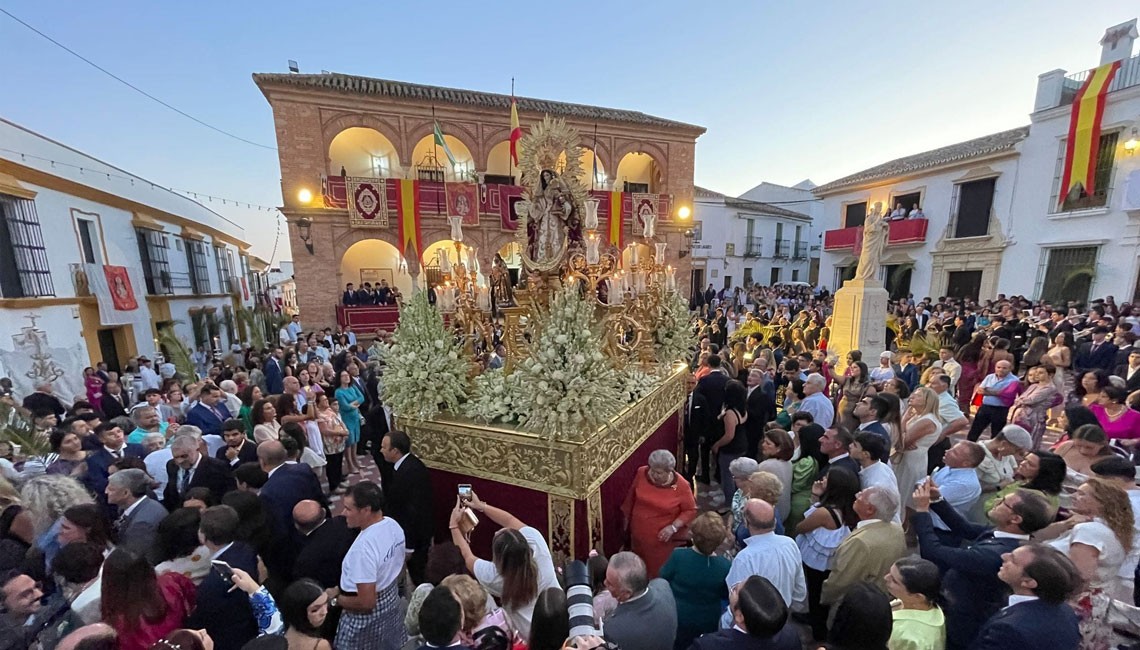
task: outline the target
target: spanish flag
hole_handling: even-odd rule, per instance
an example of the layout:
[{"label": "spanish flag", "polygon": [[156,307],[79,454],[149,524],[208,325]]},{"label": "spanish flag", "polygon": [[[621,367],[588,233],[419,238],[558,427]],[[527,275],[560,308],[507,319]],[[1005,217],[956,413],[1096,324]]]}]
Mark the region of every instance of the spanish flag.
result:
[{"label": "spanish flag", "polygon": [[623,193],[614,191],[609,193],[609,220],[607,228],[608,238],[608,243],[616,247],[620,250],[624,249],[623,220],[623,214],[622,210],[623,200]]},{"label": "spanish flag", "polygon": [[391,179],[396,185],[396,202],[398,233],[401,255],[408,257],[409,243],[417,260],[422,253],[421,220],[421,210],[419,196],[419,180]]},{"label": "spanish flag", "polygon": [[1096,162],[1098,155],[1102,118],[1106,101],[1107,90],[1120,66],[1119,61],[1103,65],[1093,70],[1077,94],[1073,102],[1061,185],[1058,194],[1058,203],[1063,205],[1065,200],[1074,190],[1090,196],[1094,191]]},{"label": "spanish flag", "polygon": [[510,121],[511,130],[509,136],[509,153],[514,165],[518,166],[518,161],[517,144],[522,136],[517,107],[517,102],[512,94],[511,100]]}]

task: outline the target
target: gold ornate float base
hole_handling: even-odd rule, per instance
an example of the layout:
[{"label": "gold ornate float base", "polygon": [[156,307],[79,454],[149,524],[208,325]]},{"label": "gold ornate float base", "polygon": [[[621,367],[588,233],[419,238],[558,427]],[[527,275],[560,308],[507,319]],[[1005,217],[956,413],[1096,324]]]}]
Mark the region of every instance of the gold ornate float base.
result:
[{"label": "gold ornate float base", "polygon": [[[447,520],[459,483],[470,483],[483,501],[502,507],[529,525],[545,532],[558,563],[570,556],[583,557],[593,547],[611,554],[620,548],[620,506],[637,471],[654,449],[667,449],[679,455],[682,407],[685,401],[685,370],[679,369],[641,400],[629,406],[604,427],[583,436],[581,442],[540,440],[538,435],[510,427],[486,425],[444,415],[428,421],[399,420],[398,425],[411,436],[414,451],[432,471],[438,539],[447,539]],[[497,526],[486,521],[477,528],[471,541],[482,557],[489,557],[490,539]]]}]

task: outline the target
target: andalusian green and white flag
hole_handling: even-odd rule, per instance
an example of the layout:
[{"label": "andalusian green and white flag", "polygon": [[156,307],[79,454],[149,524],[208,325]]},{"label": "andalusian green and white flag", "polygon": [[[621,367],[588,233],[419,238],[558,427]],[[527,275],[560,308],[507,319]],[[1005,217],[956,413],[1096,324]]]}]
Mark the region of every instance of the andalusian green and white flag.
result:
[{"label": "andalusian green and white flag", "polygon": [[435,121],[434,126],[434,141],[437,146],[441,146],[444,152],[449,160],[452,167],[455,167],[457,163],[456,158],[446,143],[444,137],[444,135],[438,121]]}]

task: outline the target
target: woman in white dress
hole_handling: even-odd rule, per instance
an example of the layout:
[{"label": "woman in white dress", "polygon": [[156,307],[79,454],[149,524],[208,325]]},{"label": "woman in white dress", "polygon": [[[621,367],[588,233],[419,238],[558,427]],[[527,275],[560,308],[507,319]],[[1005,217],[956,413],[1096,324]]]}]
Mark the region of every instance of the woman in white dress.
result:
[{"label": "woman in white dress", "polygon": [[917,483],[926,477],[928,449],[938,441],[942,428],[942,424],[938,417],[939,399],[937,393],[925,386],[920,386],[907,399],[908,408],[902,418],[902,437],[903,453],[899,462],[894,468],[898,481],[900,495],[905,495],[905,505],[909,508],[912,504],[911,498]]}]

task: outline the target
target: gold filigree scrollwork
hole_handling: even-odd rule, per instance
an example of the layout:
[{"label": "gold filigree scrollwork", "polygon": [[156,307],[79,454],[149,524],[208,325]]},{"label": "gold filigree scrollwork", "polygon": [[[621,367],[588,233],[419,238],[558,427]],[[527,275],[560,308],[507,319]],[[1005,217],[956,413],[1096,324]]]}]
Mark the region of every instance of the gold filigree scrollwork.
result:
[{"label": "gold filigree scrollwork", "polygon": [[555,495],[548,495],[548,541],[553,561],[555,566],[564,566],[566,560],[575,558],[574,549],[575,529],[574,512],[575,500]]}]

